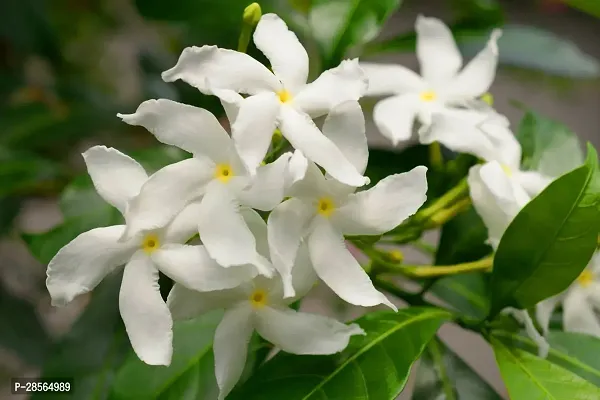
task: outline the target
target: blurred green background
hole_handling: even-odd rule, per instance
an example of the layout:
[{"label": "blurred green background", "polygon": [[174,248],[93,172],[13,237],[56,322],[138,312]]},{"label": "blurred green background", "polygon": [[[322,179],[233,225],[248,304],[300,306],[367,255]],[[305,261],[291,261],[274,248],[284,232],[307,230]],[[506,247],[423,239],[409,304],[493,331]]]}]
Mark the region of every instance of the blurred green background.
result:
[{"label": "blurred green background", "polygon": [[[105,398],[113,373],[129,346],[123,333],[116,302],[119,279],[101,284],[88,308],[89,295],[62,309],[51,308],[44,284],[46,264],[57,250],[78,234],[94,227],[119,223],[118,215],[98,198],[85,175],[80,153],[93,144],[112,146],[132,155],[151,171],[186,156],[175,149],[162,147],[144,130],[124,124],[116,117],[116,112],[132,113],[140,102],[150,98],[167,98],[207,108],[222,117],[220,103],[179,82],[170,85],[160,80],[160,73],[172,66],[185,46],[209,44],[236,49],[245,0],[0,0],[0,398],[10,397],[9,377],[66,374],[87,383],[74,398]],[[443,18],[452,28],[466,57],[473,56],[483,45],[491,28],[502,25],[506,31],[500,42],[500,71],[492,90],[498,109],[517,123],[523,112],[516,101],[564,123],[587,140],[599,145],[600,107],[600,45],[600,0],[523,0],[505,1],[483,0],[268,0],[260,3],[264,12],[277,12],[295,30],[311,55],[311,77],[339,63],[345,56],[397,62],[416,69],[413,25],[418,13]],[[400,160],[371,125],[368,134],[371,147],[384,148],[371,156],[372,164],[391,171]],[[264,59],[251,44],[249,52],[260,60]],[[372,101],[364,101],[365,110],[372,108]]]}]

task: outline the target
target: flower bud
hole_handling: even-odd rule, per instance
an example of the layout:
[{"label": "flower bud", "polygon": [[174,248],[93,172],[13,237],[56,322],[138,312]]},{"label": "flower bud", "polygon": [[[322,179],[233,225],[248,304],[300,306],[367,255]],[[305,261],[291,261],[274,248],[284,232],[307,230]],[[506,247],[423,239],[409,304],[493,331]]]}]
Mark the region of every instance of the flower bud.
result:
[{"label": "flower bud", "polygon": [[254,27],[259,21],[262,15],[261,8],[259,4],[255,2],[246,7],[243,13],[243,19],[244,23]]}]

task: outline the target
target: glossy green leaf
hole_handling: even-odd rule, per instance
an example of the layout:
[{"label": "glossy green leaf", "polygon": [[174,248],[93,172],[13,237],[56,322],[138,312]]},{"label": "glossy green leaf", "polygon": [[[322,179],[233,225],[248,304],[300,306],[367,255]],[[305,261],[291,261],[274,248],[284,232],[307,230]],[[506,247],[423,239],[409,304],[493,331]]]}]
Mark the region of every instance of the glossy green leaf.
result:
[{"label": "glossy green leaf", "polygon": [[0,320],[7,322],[0,324],[0,346],[12,352],[30,365],[35,366],[41,366],[51,341],[46,332],[39,318],[34,305],[8,292],[0,285]]},{"label": "glossy green leaf", "polygon": [[501,398],[489,384],[484,381],[475,371],[450,349],[438,340],[432,340],[420,359],[414,391],[412,396],[412,400],[429,400],[433,399],[456,400],[500,400]]},{"label": "glossy green leaf", "polygon": [[586,266],[596,249],[598,232],[600,225],[600,178],[597,173],[598,165],[598,157],[594,148],[589,144],[587,162],[582,166],[554,181],[544,191],[525,206],[508,227],[501,240],[495,256],[491,285],[492,298],[491,315],[495,315],[505,307],[528,308],[542,300],[565,290]]},{"label": "glossy green leaf", "polygon": [[560,123],[544,117],[534,112],[528,111],[519,125],[517,137],[521,144],[523,153],[522,167],[527,170],[534,170],[551,177],[557,177],[580,166],[584,160],[584,155],[577,135],[564,125]]},{"label": "glossy green leaf", "polygon": [[[75,323],[71,329],[52,349],[42,371],[42,376],[47,378],[66,377],[73,379],[73,389],[67,394],[53,395],[46,393],[39,393],[39,399],[53,398],[62,399],[107,399],[114,379],[114,372],[123,361],[126,355],[131,349],[119,312],[118,299],[122,273],[114,273],[103,280],[91,294],[91,300],[83,313]],[[35,394],[31,399],[38,399]]]},{"label": "glossy green leaf", "polygon": [[[547,359],[551,362],[576,374],[599,387],[600,387],[600,358],[596,355],[600,354],[600,339],[592,336],[576,333],[557,331],[550,331],[547,337],[550,347]],[[492,335],[509,347],[517,347],[533,354],[537,355],[538,351],[537,345],[527,336],[516,333],[496,330],[492,332]]]},{"label": "glossy green leaf", "polygon": [[600,389],[592,384],[569,371],[547,360],[540,358],[520,349],[508,347],[497,339],[491,338],[496,358],[502,377],[512,400],[546,399],[551,400],[594,400],[600,398]]},{"label": "glossy green leaf", "polygon": [[302,356],[280,353],[261,367],[247,382],[232,393],[228,400],[284,399],[288,400],[337,399],[363,398],[373,400],[394,400],[404,387],[412,365],[418,358],[427,344],[434,336],[440,325],[451,318],[450,314],[440,309],[415,307],[401,310],[397,313],[387,312],[372,313],[356,321],[368,334],[364,336],[354,336],[347,349],[339,354],[331,356]]},{"label": "glossy green leaf", "polygon": [[368,42],[376,38],[388,18],[401,5],[401,0],[313,0],[309,15],[309,22],[312,34],[319,45],[323,61],[323,69],[328,69],[336,66],[342,61],[348,49]]},{"label": "glossy green leaf", "polygon": [[214,360],[212,350],[213,337],[217,326],[222,316],[222,312],[218,311],[190,321],[181,321],[174,324],[173,333],[173,358],[169,367],[147,365],[138,359],[136,355],[132,353],[117,374],[111,395],[111,399],[175,399],[192,398],[197,400],[204,399],[215,399],[218,394],[218,390],[214,373]]},{"label": "glossy green leaf", "polygon": [[487,229],[476,211],[472,207],[453,218],[442,227],[441,235],[435,260],[435,265],[447,265],[474,261],[478,260],[491,253],[492,250],[490,246],[486,244],[488,236]]},{"label": "glossy green leaf", "polygon": [[429,290],[437,297],[442,300],[454,309],[469,316],[480,319],[485,317],[489,310],[489,279],[482,273],[466,273],[445,277],[437,280]]},{"label": "glossy green leaf", "polygon": [[[499,58],[500,64],[541,71],[553,75],[572,78],[595,78],[600,76],[600,62],[595,58],[581,51],[575,43],[562,38],[551,32],[533,26],[515,25],[504,25],[503,30],[503,36],[498,40]],[[482,49],[489,37],[489,31],[478,37],[465,37],[460,42],[460,47],[467,56],[473,56]]]}]

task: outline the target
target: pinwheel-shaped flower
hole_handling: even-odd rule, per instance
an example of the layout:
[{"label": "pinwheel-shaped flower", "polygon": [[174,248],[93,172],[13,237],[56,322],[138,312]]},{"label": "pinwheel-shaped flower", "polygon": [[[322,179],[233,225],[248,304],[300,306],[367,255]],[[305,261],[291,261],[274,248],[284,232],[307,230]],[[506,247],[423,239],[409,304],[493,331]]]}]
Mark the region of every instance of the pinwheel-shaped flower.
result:
[{"label": "pinwheel-shaped flower", "polygon": [[[355,188],[340,183],[332,178],[324,176],[315,164],[310,162],[304,178],[293,185],[288,193],[291,197],[273,210],[268,219],[269,243],[272,263],[282,276],[285,296],[293,296],[292,268],[296,253],[303,238],[307,242],[311,260],[318,276],[344,300],[355,305],[368,306],[383,304],[395,308],[386,297],[375,289],[368,276],[344,244],[344,235],[378,235],[389,231],[418,210],[425,201],[427,188],[426,167],[417,167],[407,173],[392,175],[384,179],[371,189],[355,193]],[[362,112],[357,103],[349,102],[330,113],[323,126],[323,133],[347,153],[348,159],[352,160],[357,170],[364,171],[367,161],[366,141],[361,141],[364,136],[364,120]]]},{"label": "pinwheel-shaped flower", "polygon": [[[225,309],[225,315],[216,330],[213,347],[215,358],[215,371],[218,385],[220,389],[219,399],[224,399],[239,380],[244,368],[250,339],[255,329],[264,338],[284,351],[295,354],[325,355],[339,352],[347,346],[351,336],[364,334],[363,330],[356,324],[347,325],[323,316],[293,311],[288,305],[305,295],[317,280],[304,245],[298,252],[293,271],[293,283],[296,288],[296,297],[283,299],[283,291],[279,277],[270,279],[259,277],[234,289],[199,293],[176,283],[170,293],[167,302],[175,320],[192,318],[215,309]],[[266,244],[266,225],[257,214],[254,221],[257,242]],[[261,246],[262,255],[268,256],[268,251]]]},{"label": "pinwheel-shaped flower", "polygon": [[562,304],[563,314],[563,326],[565,331],[577,332],[600,337],[600,321],[596,313],[600,310],[600,252],[597,252],[593,257],[587,267],[567,290],[556,296],[547,299],[537,304],[536,309],[536,316],[544,332],[547,333],[552,313],[558,304]]},{"label": "pinwheel-shaped flower", "polygon": [[[273,72],[246,54],[214,46],[192,47],[184,50],[175,66],[161,75],[168,82],[181,79],[205,93],[217,95],[226,104],[239,103],[232,129],[232,135],[241,158],[251,172],[261,163],[268,149],[273,132],[277,126],[293,147],[301,151],[309,159],[321,166],[332,176],[341,182],[358,187],[367,183],[368,179],[361,175],[337,147],[321,133],[311,118],[327,114],[335,105],[348,100],[358,100],[366,89],[367,81],[356,60],[342,62],[339,66],[325,72],[312,83],[306,84],[309,64],[308,55],[294,33],[289,31],[285,23],[276,14],[265,14],[259,22],[253,36],[255,45],[270,61]],[[238,93],[249,94],[244,100]]]},{"label": "pinwheel-shaped flower", "polygon": [[238,210],[241,205],[265,211],[273,209],[283,198],[287,166],[291,153],[286,153],[272,163],[259,167],[254,176],[250,175],[239,157],[232,140],[214,116],[206,110],[168,100],[162,99],[143,102],[134,114],[119,116],[128,124],[145,126],[162,143],[177,146],[193,154],[193,157],[168,166],[158,171],[141,187],[140,192],[130,203],[125,215],[127,226],[122,238],[128,239],[140,233],[163,227],[188,204],[198,201],[200,211],[196,222],[202,241],[211,257],[224,267],[251,263],[260,267],[262,275],[270,275],[271,269],[262,263],[256,249],[255,239]]},{"label": "pinwheel-shaped flower", "polygon": [[435,18],[419,16],[416,21],[417,43],[417,55],[421,68],[421,76],[403,66],[392,64],[360,63],[370,82],[366,95],[371,96],[393,95],[377,103],[373,112],[373,118],[381,133],[395,144],[410,139],[415,117],[426,125],[430,123],[432,114],[445,111],[457,106],[470,106],[475,99],[487,92],[493,81],[497,65],[498,51],[496,42],[501,34],[501,30],[494,30],[485,48],[459,72],[462,65],[462,57],[448,27],[441,21]]},{"label": "pinwheel-shaped flower", "polygon": [[[49,263],[46,283],[54,305],[64,305],[80,294],[90,291],[109,273],[121,265],[125,265],[119,298],[120,311],[133,348],[140,359],[149,364],[169,365],[172,352],[172,321],[170,313],[160,294],[158,284],[159,271],[188,288],[199,290],[218,290],[234,287],[257,276],[255,268],[249,265],[228,269],[223,268],[210,259],[202,246],[188,246],[183,244],[193,236],[197,229],[195,220],[199,208],[195,205],[186,208],[173,220],[161,228],[137,235],[126,241],[118,241],[125,229],[124,224],[93,229],[83,233],[61,249]],[[96,145],[83,154],[90,175],[97,191],[103,199],[124,213],[131,198],[135,196],[148,178],[146,172],[136,161],[114,149]]]}]

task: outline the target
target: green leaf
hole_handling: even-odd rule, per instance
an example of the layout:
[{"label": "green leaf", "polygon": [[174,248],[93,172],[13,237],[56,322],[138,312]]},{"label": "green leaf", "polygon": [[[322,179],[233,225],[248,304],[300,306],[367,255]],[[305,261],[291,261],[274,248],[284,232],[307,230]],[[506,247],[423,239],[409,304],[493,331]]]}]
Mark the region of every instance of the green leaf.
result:
[{"label": "green leaf", "polygon": [[[550,331],[547,337],[550,347],[547,359],[551,362],[560,366],[576,374],[594,384],[600,387],[600,360],[597,356],[600,352],[600,339],[592,336],[576,333],[557,331]],[[491,333],[495,338],[501,341],[509,347],[517,347],[521,349],[537,355],[538,348],[535,342],[525,335],[504,331],[495,330]]]},{"label": "green leaf", "polygon": [[0,236],[4,235],[10,232],[13,222],[18,215],[20,211],[22,203],[22,197],[11,196],[9,197],[0,198]]},{"label": "green leaf", "polygon": [[248,400],[269,399],[304,400],[329,398],[334,399],[367,398],[371,400],[394,400],[404,387],[412,365],[420,355],[427,344],[434,336],[440,325],[451,318],[450,314],[440,309],[414,307],[401,310],[397,313],[387,312],[372,313],[356,321],[368,334],[364,336],[354,336],[347,349],[337,355],[327,356],[302,356],[280,353],[258,370],[247,382],[232,393],[228,400]]},{"label": "green leaf", "polygon": [[436,281],[432,286],[430,291],[453,308],[462,313],[475,318],[480,319],[484,318],[487,314],[489,310],[489,281],[483,273],[467,273],[445,277]]},{"label": "green leaf", "polygon": [[600,18],[600,3],[596,0],[565,0],[565,3],[572,7],[576,8],[597,18]]},{"label": "green leaf", "polygon": [[477,212],[471,207],[466,211],[456,216],[443,226],[435,260],[435,265],[448,265],[474,261],[478,260],[491,253],[491,247],[486,244],[488,236],[487,229]]},{"label": "green leaf", "polygon": [[147,365],[138,359],[136,355],[132,353],[118,372],[112,388],[111,398],[118,399],[163,399],[170,398],[174,399],[191,398],[198,400],[203,399],[216,399],[218,392],[214,371],[214,360],[212,350],[213,337],[217,326],[222,316],[222,311],[217,311],[193,320],[174,323],[173,334],[173,356],[171,364],[167,367]]},{"label": "green leaf", "polygon": [[492,343],[499,368],[511,399],[516,400],[546,399],[551,400],[594,400],[600,398],[600,389],[585,380],[565,369],[547,360],[538,357],[517,348],[509,348],[496,339],[492,338]]},{"label": "green leaf", "polygon": [[0,320],[7,322],[0,324],[0,346],[4,348],[12,351],[24,361],[33,366],[41,366],[50,344],[50,339],[39,319],[36,310],[32,304],[9,293],[0,285]]},{"label": "green leaf", "polygon": [[[503,36],[498,40],[499,58],[499,64],[541,71],[552,75],[571,78],[596,78],[600,76],[600,64],[598,60],[591,56],[582,52],[574,43],[558,36],[551,32],[536,27],[519,25],[504,25],[503,30]],[[482,49],[489,38],[489,31],[479,36],[464,37],[460,42],[460,47],[467,56],[473,56]]]},{"label": "green leaf", "polygon": [[406,172],[420,165],[428,166],[429,162],[429,158],[428,147],[423,145],[414,145],[400,151],[394,151],[378,149],[369,149],[369,159],[365,174],[371,179],[370,185],[373,186],[382,179],[391,174]]},{"label": "green leaf", "polygon": [[438,340],[432,340],[420,360],[414,391],[412,396],[412,400],[429,400],[434,399],[457,400],[500,400],[501,398],[477,373],[458,356]]},{"label": "green leaf", "polygon": [[54,162],[26,152],[0,147],[0,196],[12,194],[25,193],[37,189],[42,191],[46,187],[51,187],[56,181],[62,177],[63,172],[61,167]]},{"label": "green leaf", "polygon": [[579,140],[576,134],[563,124],[544,117],[532,111],[527,111],[519,126],[517,137],[522,147],[523,154],[522,167],[527,170],[534,170],[551,177],[557,177],[580,166],[584,161],[584,157]]},{"label": "green leaf", "polygon": [[565,290],[585,268],[596,249],[598,233],[600,225],[600,178],[597,173],[598,165],[598,157],[594,148],[588,144],[588,156],[585,164],[551,183],[543,192],[526,205],[510,224],[502,238],[495,256],[491,285],[492,302],[490,315],[494,316],[505,307],[528,308],[542,300]]},{"label": "green leaf", "polygon": [[401,0],[313,0],[309,15],[309,22],[313,36],[319,45],[323,61],[323,70],[337,66],[343,59],[348,49],[354,46],[362,45],[376,38],[385,23],[390,16],[401,4]]},{"label": "green leaf", "polygon": [[[73,378],[73,390],[68,394],[55,395],[56,399],[107,399],[114,377],[114,372],[123,361],[126,355],[131,349],[119,312],[118,299],[122,273],[114,273],[106,278],[91,294],[91,300],[83,313],[75,323],[70,332],[63,337],[53,348],[42,372],[42,377],[49,378],[64,377]],[[38,393],[41,399],[54,397],[47,393]],[[32,399],[37,399],[35,394]]]}]

